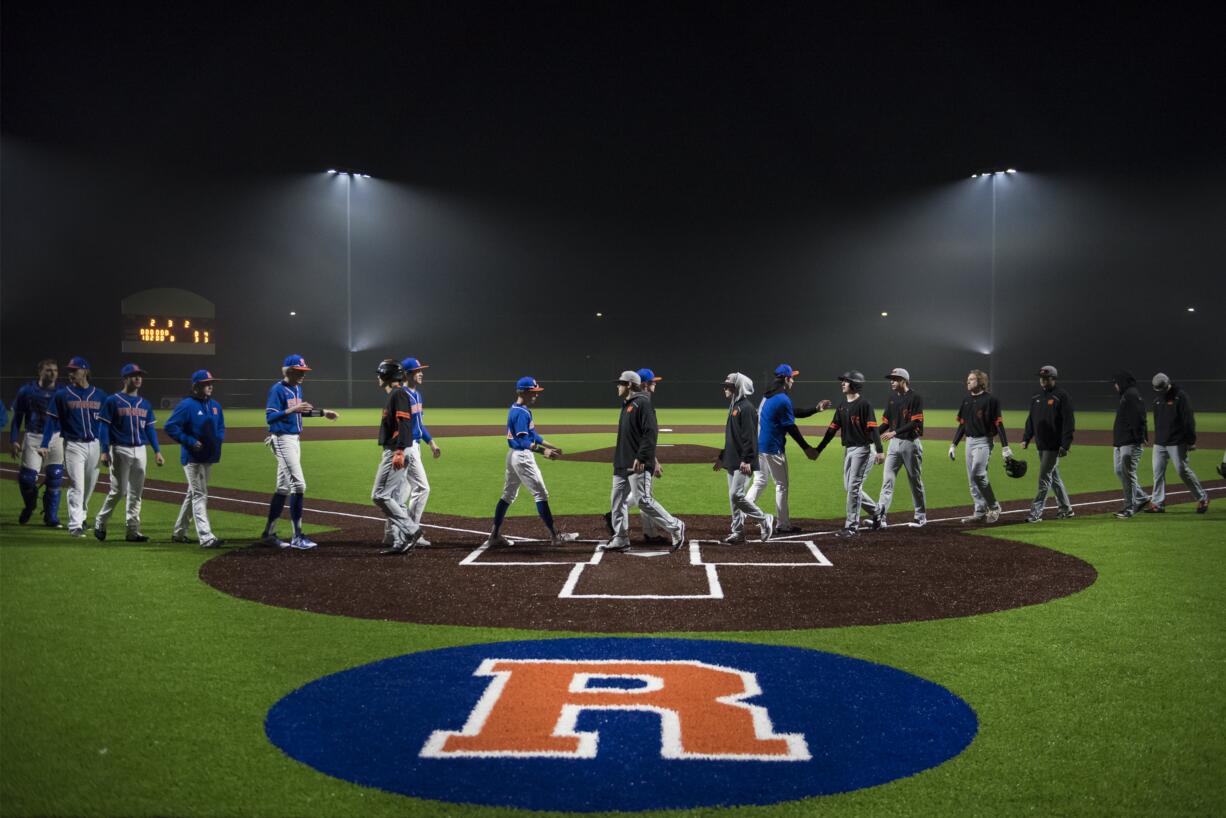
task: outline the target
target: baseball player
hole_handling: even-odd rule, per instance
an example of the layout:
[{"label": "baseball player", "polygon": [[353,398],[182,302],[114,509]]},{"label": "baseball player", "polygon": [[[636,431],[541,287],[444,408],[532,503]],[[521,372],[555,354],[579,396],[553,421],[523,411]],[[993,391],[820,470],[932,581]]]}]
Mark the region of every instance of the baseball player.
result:
[{"label": "baseball player", "polygon": [[36,509],[38,498],[38,477],[40,470],[45,472],[45,487],[43,497],[43,521],[47,527],[62,528],[58,515],[61,489],[64,477],[64,446],[62,436],[56,431],[48,442],[46,457],[39,454],[47,411],[57,390],[58,363],[51,358],[38,362],[37,379],[21,387],[14,402],[10,433],[11,456],[21,461],[18,482],[24,505],[18,519],[20,524],[26,524]]},{"label": "baseball player", "polygon": [[1041,521],[1046,497],[1050,489],[1055,495],[1058,506],[1057,519],[1071,519],[1075,513],[1058,469],[1058,459],[1066,456],[1072,444],[1075,427],[1075,420],[1071,399],[1065,390],[1056,385],[1058,374],[1056,367],[1046,364],[1039,369],[1039,377],[1042,391],[1032,397],[1023,435],[1023,449],[1028,448],[1031,439],[1035,440],[1040,457],[1039,466],[1038,489],[1026,521],[1032,523]]},{"label": "baseball player", "polygon": [[194,523],[201,548],[217,548],[225,543],[212,532],[207,512],[208,482],[212,465],[219,462],[225,434],[224,414],[221,406],[212,396],[216,380],[209,371],[201,369],[191,374],[192,394],[181,401],[172,412],[164,427],[169,437],[181,444],[181,459],[187,481],[188,488],[173,529],[172,542],[188,543],[195,542],[186,535],[189,517]]},{"label": "baseball player", "polygon": [[[424,380],[424,369],[430,367],[413,357],[407,357],[400,362],[407,379],[403,387],[410,400],[411,425],[411,444],[405,448],[405,477],[400,503],[420,528],[423,513],[430,492],[430,488],[420,451],[422,441],[429,446],[435,459],[441,457],[441,450],[433,439],[424,423],[424,412],[423,401],[418,388]],[[384,544],[391,545],[394,540],[393,526],[389,520],[385,525]],[[417,536],[416,547],[428,547],[432,544],[422,535]]]},{"label": "baseball player", "polygon": [[[302,521],[306,484],[301,464],[300,436],[303,429],[303,417],[323,417],[334,422],[339,416],[337,412],[327,409],[317,409],[304,399],[302,383],[310,369],[302,355],[294,354],[285,358],[282,368],[283,379],[271,386],[266,403],[266,420],[269,432],[265,442],[277,460],[276,488],[270,502],[266,525],[259,542],[264,545],[305,550],[315,548],[317,544],[302,533]],[[276,533],[276,526],[288,498],[293,534],[288,542],[280,540]]]},{"label": "baseball player", "polygon": [[[671,544],[671,537],[665,535],[657,530],[650,516],[640,514],[640,520],[643,529],[644,541],[648,544],[662,545]],[[654,398],[658,383],[664,379],[649,368],[641,368],[637,372],[642,383],[642,395],[652,402],[654,413]],[[657,454],[651,475],[653,481],[662,478],[662,466],[659,459],[657,447]],[[631,485],[630,508],[639,508],[639,498],[633,482]],[[611,511],[603,516],[610,536],[614,534]]]},{"label": "baseball player", "polygon": [[810,459],[816,458],[816,449],[810,445],[800,432],[795,419],[809,417],[829,407],[831,403],[825,400],[810,408],[796,409],[790,397],[796,375],[801,374],[789,364],[780,364],[774,371],[774,385],[765,393],[759,408],[759,431],[758,436],[759,468],[746,495],[748,500],[755,503],[770,478],[774,480],[776,507],[774,535],[799,533],[801,529],[791,524],[788,501],[789,481],[785,434],[791,437]]},{"label": "baseball player", "polygon": [[612,538],[600,546],[601,550],[624,551],[630,547],[628,511],[632,495],[637,498],[642,518],[652,520],[651,529],[668,531],[672,550],[680,548],[685,542],[685,524],[668,513],[652,496],[651,486],[658,435],[658,425],[652,403],[645,393],[643,381],[638,372],[627,370],[622,373],[617,382],[617,391],[622,403],[614,454],[611,499]]},{"label": "baseball player", "polygon": [[967,375],[966,385],[969,395],[964,398],[957,415],[958,424],[948,452],[951,461],[955,461],[957,443],[966,436],[965,460],[970,491],[975,506],[972,515],[960,519],[962,523],[984,522],[994,523],[999,520],[1001,509],[990,483],[988,472],[993,437],[998,436],[1003,447],[1002,454],[1007,459],[1012,459],[1012,451],[1009,445],[998,400],[989,391],[989,377],[983,370],[973,370]]},{"label": "baseball player", "polygon": [[393,529],[392,543],[379,553],[386,555],[402,555],[411,551],[421,537],[421,529],[406,510],[401,500],[404,493],[406,450],[412,443],[411,425],[412,417],[409,396],[403,387],[409,379],[400,362],[394,359],[384,359],[377,368],[378,383],[387,396],[379,431],[378,442],[383,451],[371,495],[372,501],[386,516]]},{"label": "baseball player", "polygon": [[507,434],[508,453],[506,457],[504,491],[496,506],[491,533],[484,544],[488,546],[508,546],[512,544],[499,533],[507,511],[516,498],[521,485],[526,485],[533,495],[539,515],[549,531],[549,538],[552,545],[577,541],[578,533],[557,533],[548,500],[548,493],[533,453],[538,451],[548,459],[556,459],[562,455],[562,450],[540,436],[536,430],[531,409],[543,389],[533,377],[526,376],[519,379],[516,385],[517,399],[508,411]]},{"label": "baseball player", "polygon": [[89,383],[90,365],[83,357],[78,356],[71,359],[67,367],[69,384],[57,390],[48,406],[39,452],[45,458],[49,457],[51,442],[56,432],[60,432],[64,440],[65,470],[71,482],[67,495],[69,516],[69,534],[74,537],[83,537],[89,502],[99,474],[100,450],[98,416],[107,394]]},{"label": "baseball player", "polygon": [[1114,516],[1119,519],[1128,519],[1149,503],[1149,498],[1141,488],[1137,476],[1137,470],[1148,433],[1146,408],[1137,388],[1135,377],[1128,370],[1122,370],[1113,375],[1114,386],[1120,397],[1113,428],[1113,449],[1115,472],[1124,489],[1124,505]]},{"label": "baseball player", "polygon": [[1154,427],[1154,443],[1152,459],[1154,483],[1151,500],[1145,511],[1152,513],[1165,512],[1165,478],[1167,463],[1173,460],[1179,475],[1197,500],[1196,513],[1207,513],[1210,499],[1187,461],[1187,453],[1196,449],[1195,416],[1185,392],[1164,373],[1157,373],[1152,380],[1152,386],[1157,395],[1153,403]]},{"label": "baseball player", "polygon": [[[879,430],[874,411],[868,401],[859,394],[864,382],[864,376],[860,371],[850,370],[839,376],[840,386],[845,399],[835,410],[834,417],[816,451],[817,457],[821,454],[837,432],[841,432],[841,441],[844,447],[844,487],[847,495],[844,527],[834,535],[841,538],[858,536],[859,515],[861,508],[868,513],[873,528],[879,528],[881,524],[876,505],[862,488],[869,469],[873,463],[881,464],[884,460]],[[876,451],[870,457],[870,444]]]},{"label": "baseball player", "polygon": [[107,538],[107,522],[122,498],[126,500],[126,540],[130,542],[147,542],[149,537],[140,532],[140,516],[147,461],[146,446],[152,446],[157,466],[162,467],[165,461],[160,449],[155,425],[156,420],[151,403],[139,395],[145,372],[132,362],[121,368],[122,391],[107,396],[100,413],[100,461],[110,467],[110,489],[101,509],[95,519],[93,533],[99,541]]},{"label": "baseball player", "polygon": [[879,425],[880,437],[883,443],[888,443],[881,489],[877,503],[876,527],[884,528],[888,525],[886,517],[892,501],[897,473],[900,468],[905,468],[913,500],[914,514],[911,527],[926,526],[926,506],[922,472],[923,451],[922,440],[924,421],[922,397],[911,388],[909,371],[903,368],[895,368],[886,376],[890,383],[891,394]]},{"label": "baseball player", "polygon": [[729,373],[722,386],[729,406],[725,430],[725,444],[713,466],[713,470],[724,469],[727,473],[728,490],[731,513],[731,534],[722,541],[727,544],[745,544],[744,527],[746,518],[755,520],[759,524],[761,541],[766,542],[774,535],[775,518],[763,512],[747,495],[753,480],[753,474],[759,467],[757,444],[758,435],[756,410],[748,398],[754,389],[753,381],[743,373]]}]

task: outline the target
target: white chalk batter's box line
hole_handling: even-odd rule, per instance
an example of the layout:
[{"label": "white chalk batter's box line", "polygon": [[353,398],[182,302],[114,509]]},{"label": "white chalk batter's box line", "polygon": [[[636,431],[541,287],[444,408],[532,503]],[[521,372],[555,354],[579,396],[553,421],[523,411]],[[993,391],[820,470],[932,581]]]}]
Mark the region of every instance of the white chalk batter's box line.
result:
[{"label": "white chalk batter's box line", "polygon": [[[812,541],[791,540],[786,543],[804,546],[813,557],[812,561],[765,562],[757,561],[750,562],[728,561],[704,562],[701,554],[702,540],[689,540],[689,565],[696,566],[794,567],[832,567],[832,563],[828,559]],[[481,561],[481,556],[489,550],[490,546],[483,544],[468,554],[459,564],[463,566],[496,567],[522,567],[567,565],[581,567],[600,564],[607,552],[596,549],[586,560],[497,560]],[[641,552],[623,552],[633,556],[661,556],[671,553],[670,551],[657,551]],[[712,545],[721,545],[718,541],[706,541]]]}]

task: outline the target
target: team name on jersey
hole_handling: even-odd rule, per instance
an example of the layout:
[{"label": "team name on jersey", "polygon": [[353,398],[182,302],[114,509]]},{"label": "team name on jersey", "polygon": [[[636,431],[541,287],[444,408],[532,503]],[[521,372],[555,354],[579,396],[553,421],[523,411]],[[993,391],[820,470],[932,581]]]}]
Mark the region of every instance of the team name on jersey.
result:
[{"label": "team name on jersey", "polygon": [[135,417],[143,420],[147,417],[149,413],[147,409],[143,407],[121,406],[118,410],[118,415],[124,417]]},{"label": "team name on jersey", "polygon": [[101,407],[101,402],[92,400],[68,400],[67,405],[70,409],[99,411]]}]

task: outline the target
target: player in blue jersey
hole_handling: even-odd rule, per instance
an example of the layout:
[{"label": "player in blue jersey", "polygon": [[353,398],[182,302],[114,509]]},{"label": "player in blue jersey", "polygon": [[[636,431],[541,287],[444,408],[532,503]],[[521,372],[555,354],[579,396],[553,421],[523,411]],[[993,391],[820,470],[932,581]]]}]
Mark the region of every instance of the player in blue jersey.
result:
[{"label": "player in blue jersey", "polygon": [[129,363],[121,368],[122,391],[110,395],[105,399],[100,415],[100,461],[110,466],[110,490],[94,522],[94,536],[100,540],[106,540],[107,522],[123,497],[126,501],[126,540],[130,542],[145,542],[150,539],[140,531],[140,516],[146,472],[146,445],[152,446],[158,467],[165,465],[155,427],[156,419],[151,403],[139,394],[145,373],[137,364]]},{"label": "player in blue jersey", "polygon": [[99,415],[106,393],[89,383],[90,365],[83,357],[78,356],[71,359],[67,367],[69,384],[56,391],[48,407],[39,452],[46,458],[54,434],[58,431],[64,439],[65,469],[71,484],[67,494],[69,518],[68,524],[70,536],[84,537],[88,505],[98,477],[101,451],[99,440]]},{"label": "player in blue jersey", "polygon": [[800,528],[791,525],[789,507],[789,476],[785,435],[790,436],[811,460],[816,458],[816,449],[807,442],[796,425],[796,419],[808,417],[830,407],[831,401],[823,400],[814,406],[796,409],[789,394],[793,388],[795,376],[801,373],[789,364],[780,364],[774,371],[774,385],[765,394],[759,408],[758,458],[760,467],[754,476],[753,481],[745,497],[753,504],[764,489],[769,478],[775,481],[776,520],[775,535],[800,533]]},{"label": "player in blue jersey", "polygon": [[45,485],[43,497],[43,521],[49,527],[62,528],[58,515],[61,490],[64,474],[64,447],[62,438],[58,432],[53,434],[48,444],[46,456],[42,456],[40,448],[47,410],[57,389],[58,363],[53,359],[43,359],[37,366],[37,379],[21,387],[14,402],[10,433],[11,456],[21,462],[18,482],[23,502],[23,508],[19,515],[19,523],[25,524],[35,512],[38,499],[38,478],[40,470],[45,473]]},{"label": "player in blue jersey", "polygon": [[192,374],[192,394],[181,401],[172,412],[164,427],[168,435],[181,445],[181,459],[188,485],[187,491],[172,532],[172,541],[182,543],[194,542],[187,535],[188,519],[193,519],[201,548],[216,548],[224,543],[212,532],[207,512],[207,492],[211,466],[220,460],[225,431],[224,414],[219,403],[212,398],[215,379],[208,370],[198,370]]},{"label": "player in blue jersey", "polygon": [[[421,454],[421,442],[427,443],[435,459],[441,457],[441,449],[434,441],[424,422],[424,405],[419,389],[424,380],[424,369],[430,367],[414,357],[406,357],[400,362],[407,379],[403,387],[409,399],[411,440],[404,450],[404,466],[405,476],[399,501],[411,519],[419,528],[430,489]],[[385,524],[384,545],[391,546],[394,540],[394,526],[390,520]],[[419,533],[415,543],[416,547],[428,547],[432,543]]]},{"label": "player in blue jersey", "polygon": [[506,513],[518,494],[521,485],[527,486],[535,498],[538,514],[548,529],[550,542],[556,544],[575,542],[578,538],[577,533],[557,533],[548,500],[548,493],[533,454],[538,451],[548,459],[556,459],[562,455],[562,450],[537,434],[531,409],[543,389],[533,377],[526,376],[519,379],[516,385],[517,399],[508,411],[507,442],[509,449],[506,459],[504,488],[502,496],[496,505],[492,531],[484,546],[510,546],[511,544],[500,532]]},{"label": "player in blue jersey", "polygon": [[[303,550],[315,548],[317,544],[304,535],[301,528],[306,484],[301,465],[300,435],[303,429],[303,417],[323,417],[335,421],[339,416],[336,411],[325,409],[317,409],[303,398],[302,382],[311,369],[301,355],[293,354],[284,359],[282,370],[283,378],[270,388],[266,404],[266,420],[270,434],[264,441],[277,459],[276,490],[270,502],[266,526],[260,540],[261,544]],[[288,498],[293,534],[289,542],[281,541],[276,535],[276,526]]]}]

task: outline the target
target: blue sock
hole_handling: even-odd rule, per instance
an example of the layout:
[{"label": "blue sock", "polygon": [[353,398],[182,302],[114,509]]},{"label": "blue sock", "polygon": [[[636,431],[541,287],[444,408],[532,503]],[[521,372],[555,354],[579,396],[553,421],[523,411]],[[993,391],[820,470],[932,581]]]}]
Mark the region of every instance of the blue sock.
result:
[{"label": "blue sock", "polygon": [[547,501],[540,501],[535,504],[539,515],[551,533],[551,535],[554,531],[554,520],[549,505]]},{"label": "blue sock", "polygon": [[275,531],[277,523],[281,515],[286,499],[286,495],[278,494],[273,494],[270,504],[267,519],[267,523],[264,535],[272,535]]},{"label": "blue sock", "polygon": [[301,524],[303,512],[304,496],[302,493],[295,493],[290,496],[289,502],[291,519],[293,526],[294,536],[302,536]]},{"label": "blue sock", "polygon": [[506,514],[510,506],[505,500],[500,499],[496,505],[494,517],[493,534],[497,535],[503,523]]}]

